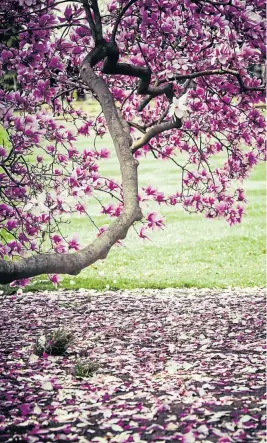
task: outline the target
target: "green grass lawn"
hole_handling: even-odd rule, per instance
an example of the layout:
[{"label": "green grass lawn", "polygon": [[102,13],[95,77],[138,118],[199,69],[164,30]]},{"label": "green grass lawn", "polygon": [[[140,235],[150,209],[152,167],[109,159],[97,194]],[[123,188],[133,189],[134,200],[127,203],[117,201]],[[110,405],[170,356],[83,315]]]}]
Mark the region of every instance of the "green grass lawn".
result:
[{"label": "green grass lawn", "polygon": [[[113,247],[106,260],[98,262],[75,277],[64,276],[61,287],[68,288],[116,289],[131,288],[200,287],[265,286],[265,217],[266,213],[265,198],[265,165],[260,163],[246,183],[248,210],[241,225],[231,227],[223,220],[207,220],[200,214],[189,214],[179,207],[161,206],[161,212],[166,218],[166,230],[150,232],[151,241],[144,241],[139,239],[133,229],[130,230],[123,247]],[[140,186],[151,184],[168,193],[176,192],[180,178],[180,173],[171,161],[157,161],[152,157],[140,158],[139,177]],[[66,235],[78,232],[83,245],[89,244],[95,237],[96,231],[86,217],[71,218],[70,223],[63,228]],[[104,176],[120,179],[119,166],[116,158],[113,154],[111,159],[102,162],[101,171]],[[89,207],[89,212],[101,226],[110,220],[104,216],[99,216],[98,206],[93,202]],[[42,278],[35,281],[32,289],[53,287]],[[89,148],[93,140],[82,138],[77,142],[80,149]],[[99,147],[110,147],[112,141],[107,137],[100,141]],[[219,165],[223,165],[223,157],[219,156],[216,161]],[[159,209],[151,204],[150,209]]]},{"label": "green grass lawn", "polygon": [[[166,230],[150,232],[151,241],[144,241],[139,239],[133,229],[130,230],[123,247],[113,247],[106,260],[97,262],[74,278],[65,276],[61,286],[68,288],[116,289],[129,288],[140,288],[190,287],[265,286],[265,217],[266,213],[265,200],[265,165],[260,163],[246,184],[248,203],[248,210],[241,225],[231,227],[223,220],[207,220],[200,214],[189,214],[179,207],[161,206],[161,212],[166,218]],[[140,186],[151,183],[167,193],[175,192],[178,188],[180,173],[171,161],[157,161],[152,157],[140,158],[139,175]],[[71,224],[64,228],[66,234],[78,232],[83,244],[89,244],[97,233],[88,220],[83,217],[78,217],[71,220]],[[101,172],[105,176],[120,179],[118,163],[116,158],[113,154],[111,159],[102,162]],[[88,211],[101,226],[110,219],[98,215],[98,205],[91,204]],[[78,144],[81,149],[90,144],[89,139],[81,139]],[[100,141],[100,146],[110,146],[111,142],[108,137]],[[223,157],[217,157],[218,165],[223,163]],[[159,209],[151,204],[150,209]]]},{"label": "green grass lawn", "polygon": [[6,145],[8,143],[7,138],[7,134],[4,128],[2,128],[4,127],[0,125],[0,144],[4,143]]}]

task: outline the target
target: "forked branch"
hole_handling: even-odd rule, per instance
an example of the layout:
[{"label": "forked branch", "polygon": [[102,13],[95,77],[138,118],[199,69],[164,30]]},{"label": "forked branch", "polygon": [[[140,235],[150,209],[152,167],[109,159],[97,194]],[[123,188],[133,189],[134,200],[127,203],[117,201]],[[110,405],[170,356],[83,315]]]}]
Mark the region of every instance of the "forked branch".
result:
[{"label": "forked branch", "polygon": [[145,145],[153,138],[163,132],[168,131],[172,129],[177,129],[181,128],[182,124],[182,120],[177,118],[173,118],[175,119],[169,121],[158,124],[153,127],[147,132],[138,140],[133,144],[132,148],[132,152],[134,153],[139,149]]}]

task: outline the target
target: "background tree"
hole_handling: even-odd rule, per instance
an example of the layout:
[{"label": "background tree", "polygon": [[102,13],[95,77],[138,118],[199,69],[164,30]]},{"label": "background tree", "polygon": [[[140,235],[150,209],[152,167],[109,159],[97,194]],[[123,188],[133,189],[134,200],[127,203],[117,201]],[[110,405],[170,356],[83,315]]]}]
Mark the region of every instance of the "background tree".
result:
[{"label": "background tree", "polygon": [[[5,283],[20,280],[20,284],[27,284],[30,277],[45,273],[55,282],[59,273],[76,274],[99,259],[105,258],[113,245],[125,237],[130,226],[139,221],[143,221],[139,234],[144,239],[148,229],[161,228],[164,224],[162,217],[154,212],[142,215],[143,202],[149,199],[169,205],[182,204],[187,211],[202,212],[208,218],[223,217],[231,224],[240,222],[244,211],[245,197],[241,183],[248,175],[252,167],[264,158],[264,118],[255,105],[263,100],[263,88],[261,80],[248,75],[249,64],[262,64],[265,52],[264,31],[264,1],[152,0],[109,1],[103,8],[97,0],[77,0],[70,2],[51,0],[4,0],[1,4],[1,74],[16,69],[19,87],[17,91],[0,90],[2,122],[8,137],[0,148],[0,215],[1,241],[0,282]],[[93,243],[81,249],[76,239],[66,238],[61,232],[60,223],[76,212],[90,216],[90,199],[98,198],[99,192],[108,193],[118,203],[105,205],[100,202],[100,211],[115,218],[108,228],[102,227]],[[166,195],[156,188],[156,181],[139,191],[137,177],[138,157],[151,154],[157,159],[169,159],[182,169],[182,184],[174,195]],[[99,162],[109,156],[108,149],[77,150],[74,143],[80,135],[102,137],[106,132],[110,133],[120,165],[122,183],[100,175]],[[102,113],[94,120],[83,111],[73,108],[71,92],[77,88],[89,92],[101,105]],[[224,150],[227,158],[221,168],[214,168],[212,158]],[[6,43],[12,36],[18,39],[18,45],[12,48]],[[184,165],[179,160],[180,151],[188,157]],[[59,114],[67,123],[55,120]]]}]

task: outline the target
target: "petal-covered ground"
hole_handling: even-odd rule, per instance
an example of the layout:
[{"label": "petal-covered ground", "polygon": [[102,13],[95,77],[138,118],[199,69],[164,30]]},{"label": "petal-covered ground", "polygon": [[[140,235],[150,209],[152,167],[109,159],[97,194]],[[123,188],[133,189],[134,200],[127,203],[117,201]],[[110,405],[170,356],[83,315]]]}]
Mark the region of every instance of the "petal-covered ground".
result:
[{"label": "petal-covered ground", "polygon": [[[185,290],[165,289],[98,293],[94,291],[35,293],[2,297],[0,307],[0,442],[115,442],[204,442],[265,442],[264,396],[265,390],[265,291],[260,289],[220,290]],[[36,356],[33,351],[37,337],[61,327],[72,331],[74,339],[65,356]],[[99,367],[92,377],[82,379],[74,376],[75,364],[86,360],[96,361]]]}]

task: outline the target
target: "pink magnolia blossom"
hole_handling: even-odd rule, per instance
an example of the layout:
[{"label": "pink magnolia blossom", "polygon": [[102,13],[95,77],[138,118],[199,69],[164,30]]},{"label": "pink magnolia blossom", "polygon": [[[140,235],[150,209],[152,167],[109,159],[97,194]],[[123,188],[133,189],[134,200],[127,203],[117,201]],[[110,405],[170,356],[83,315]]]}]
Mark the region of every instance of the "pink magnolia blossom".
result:
[{"label": "pink magnolia blossom", "polygon": [[152,228],[152,229],[156,228],[160,228],[161,229],[165,226],[164,223],[162,216],[160,214],[153,212],[152,212],[147,215],[148,227]]},{"label": "pink magnolia blossom", "polygon": [[69,239],[69,247],[70,249],[79,250],[80,246],[79,240],[78,236],[74,236],[70,241]]},{"label": "pink magnolia blossom", "polygon": [[52,274],[54,275],[49,275],[49,278],[50,280],[54,285],[55,286],[57,287],[62,279],[62,277],[61,277],[57,274]]},{"label": "pink magnolia blossom", "polygon": [[[188,212],[198,212],[209,218],[222,217],[230,224],[240,223],[245,213],[246,195],[240,185],[258,163],[266,159],[265,142],[265,123],[262,111],[264,81],[249,74],[251,65],[263,66],[265,55],[265,14],[263,1],[247,2],[234,1],[223,4],[204,0],[200,5],[190,0],[161,1],[157,4],[146,0],[130,1],[125,11],[123,1],[107,0],[102,26],[104,40],[110,44],[114,25],[123,9],[125,13],[119,22],[114,36],[119,52],[119,61],[139,69],[149,69],[149,88],[169,88],[165,93],[152,93],[151,99],[144,107],[144,100],[150,92],[140,93],[140,78],[133,75],[104,73],[102,60],[94,66],[95,73],[104,79],[115,101],[117,110],[125,121],[120,134],[126,137],[129,149],[141,145],[133,150],[141,175],[145,157],[153,159],[162,167],[156,165],[150,183],[143,183],[137,197],[144,215],[144,226],[136,228],[141,238],[146,238],[149,229],[164,228],[164,220],[155,210],[155,204],[180,205]],[[120,217],[124,208],[124,190],[121,182],[103,174],[105,160],[110,161],[111,152],[104,137],[109,129],[103,113],[94,117],[74,101],[74,91],[85,88],[80,75],[81,63],[95,46],[94,32],[88,21],[88,12],[82,3],[69,2],[60,9],[56,1],[16,0],[1,0],[2,17],[10,17],[14,31],[19,30],[13,46],[3,37],[0,46],[1,54],[0,77],[11,71],[16,72],[17,90],[7,90],[2,82],[0,88],[0,116],[5,133],[5,143],[0,143],[0,186],[3,191],[0,203],[0,228],[3,235],[0,246],[0,256],[14,258],[30,256],[37,252],[65,252],[83,247],[75,238],[67,240],[59,234],[67,217],[86,217],[97,227],[90,212],[91,203],[99,202],[99,212],[109,217]],[[179,170],[174,187],[167,192],[158,188],[157,174],[165,174],[166,161]],[[162,126],[172,129],[154,131],[153,136],[141,143],[142,138]],[[90,148],[86,142],[88,135],[94,139],[94,147]],[[106,227],[99,227],[98,236],[105,232]],[[10,29],[3,24],[0,28],[9,33]]]}]

